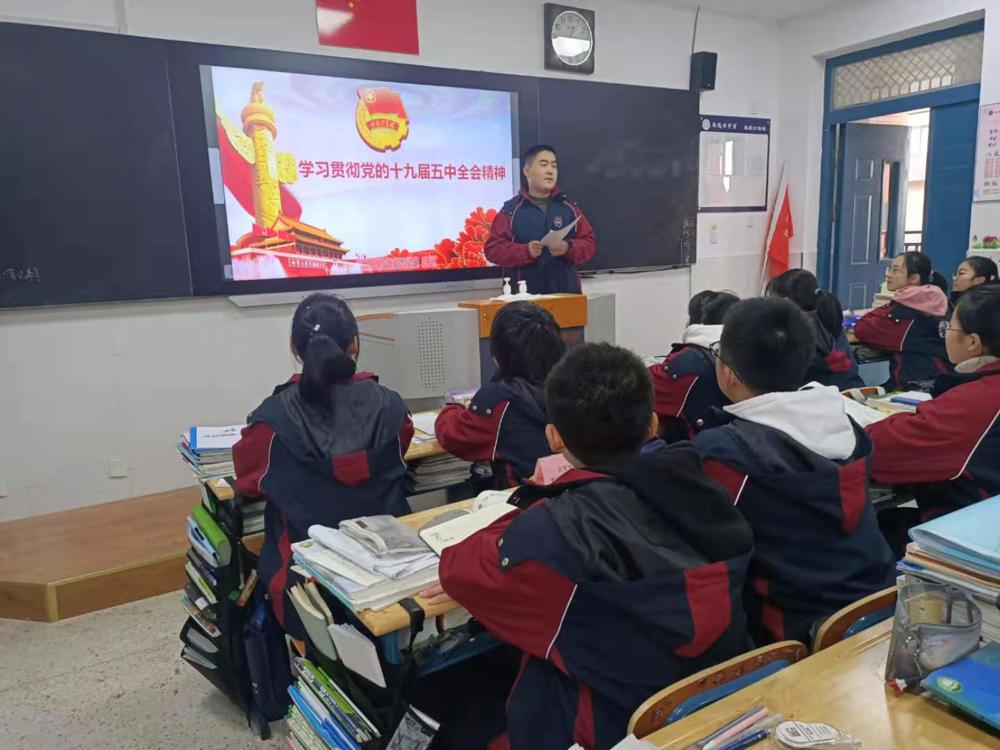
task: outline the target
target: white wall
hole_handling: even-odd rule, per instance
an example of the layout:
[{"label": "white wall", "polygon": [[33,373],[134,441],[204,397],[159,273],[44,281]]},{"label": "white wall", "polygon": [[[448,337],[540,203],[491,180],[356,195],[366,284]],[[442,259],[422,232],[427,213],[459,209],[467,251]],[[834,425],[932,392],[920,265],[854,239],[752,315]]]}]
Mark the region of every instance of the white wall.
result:
[{"label": "white wall", "polygon": [[[0,521],[182,486],[191,482],[173,450],[177,432],[189,424],[239,422],[292,367],[287,348],[289,306],[242,311],[223,299],[201,299],[0,312],[0,496]],[[339,54],[508,73],[542,75],[542,3],[535,0],[419,0],[421,53],[419,57],[328,50],[317,45],[313,0],[61,0],[0,0],[0,18],[127,31],[132,34],[314,53]],[[682,329],[690,288],[725,287],[748,294],[756,287],[765,218],[740,216],[735,222],[721,218],[715,246],[708,248],[699,237],[699,252],[712,253],[692,269],[628,276],[606,276],[586,283],[585,290],[617,293],[618,341],[646,353],[661,353]],[[583,4],[597,9],[597,80],[686,89],[693,13],[651,0],[599,0]],[[717,90],[703,96],[703,113],[776,116],[779,37],[770,26],[702,13],[697,48],[720,51]],[[359,313],[440,305],[462,296],[435,295],[367,300],[352,304]],[[128,479],[108,480],[107,463],[110,457],[126,457],[131,468]],[[774,154],[782,131],[774,122]]]},{"label": "white wall", "polygon": [[[865,0],[841,5],[821,15],[796,20],[782,26],[781,38],[788,47],[781,64],[779,121],[788,125],[782,132],[782,151],[789,159],[793,217],[797,230],[792,249],[805,252],[806,265],[814,268],[817,258],[818,211],[819,203],[824,85],[824,61],[831,57],[982,17],[985,12],[984,52],[981,89],[981,103],[1000,102],[1000,0]],[[973,224],[979,213],[989,210],[988,204],[972,204]]]}]

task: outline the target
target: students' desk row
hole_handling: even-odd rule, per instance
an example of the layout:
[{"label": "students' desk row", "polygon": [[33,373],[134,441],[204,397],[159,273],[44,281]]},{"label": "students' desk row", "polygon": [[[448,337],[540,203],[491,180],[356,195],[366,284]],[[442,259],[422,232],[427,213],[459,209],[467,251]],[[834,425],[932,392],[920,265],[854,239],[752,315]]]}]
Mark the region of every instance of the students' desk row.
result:
[{"label": "students' desk row", "polygon": [[[662,750],[682,750],[755,705],[763,705],[788,719],[828,723],[860,740],[865,750],[943,750],[998,750],[1000,738],[931,699],[908,693],[898,697],[884,685],[883,677],[892,625],[891,619],[820,652],[648,736],[644,740]],[[754,746],[763,750],[780,747],[772,739]]]},{"label": "students' desk row", "polygon": [[[371,633],[379,638],[380,644],[387,659],[394,663],[399,661],[400,640],[406,637],[410,624],[409,615],[401,605],[395,604],[381,610],[364,610],[357,614],[358,621]],[[470,509],[474,501],[471,499],[438,507],[401,517],[401,521],[413,529],[419,529],[439,515],[457,508]],[[427,605],[422,597],[414,596],[414,600],[422,606],[428,619],[441,616],[460,608],[455,602],[445,604]],[[892,507],[900,502],[904,502],[910,497],[906,496],[897,501],[883,489],[882,498],[874,503],[877,509],[884,507]]]}]

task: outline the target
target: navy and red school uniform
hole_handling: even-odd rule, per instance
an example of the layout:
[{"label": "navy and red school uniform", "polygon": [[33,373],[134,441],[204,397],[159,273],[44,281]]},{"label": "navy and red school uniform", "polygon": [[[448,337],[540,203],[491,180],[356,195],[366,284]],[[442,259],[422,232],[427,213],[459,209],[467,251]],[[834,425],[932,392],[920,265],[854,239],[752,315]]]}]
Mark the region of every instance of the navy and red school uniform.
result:
[{"label": "navy and red school uniform", "polygon": [[[872,453],[871,439],[851,421],[837,428],[843,440],[855,439],[854,448],[844,459],[832,460],[801,443],[784,430],[719,411],[713,414],[719,426],[701,431],[694,440],[709,476],[722,484],[753,530],[755,547],[747,578],[745,605],[751,634],[757,644],[793,639],[809,643],[815,626],[839,609],[893,584],[893,556],[878,526],[868,490],[868,469]],[[817,412],[807,418],[831,425],[831,418],[821,420]],[[832,429],[819,424],[816,430]]]},{"label": "navy and red school uniform", "polygon": [[975,371],[949,373],[939,377],[932,390],[934,398],[918,405],[916,412],[894,415],[867,427],[875,448],[871,474],[876,481],[890,485],[911,484],[924,521],[1000,494],[1000,362],[990,358]]},{"label": "navy and red school uniform", "polygon": [[398,394],[378,384],[376,375],[361,372],[352,379],[332,386],[333,417],[307,404],[298,390],[299,376],[280,386],[248,418],[248,425],[233,450],[238,490],[249,496],[266,496],[265,537],[258,563],[258,576],[268,592],[276,618],[291,636],[304,640],[305,632],[286,596],[292,543],[308,538],[308,527],[314,524],[336,527],[340,521],[361,516],[382,514],[401,515],[411,512],[404,490],[405,463],[403,459],[414,432],[407,408]]},{"label": "navy and red school uniform", "polygon": [[695,433],[700,428],[699,421],[714,407],[720,407],[731,403],[718,386],[714,359],[710,352],[711,345],[720,340],[723,326],[694,324],[687,327],[680,343],[672,346],[671,352],[664,361],[649,368],[654,390],[654,410],[659,418],[662,438],[668,442],[693,439]]},{"label": "navy and red school uniform", "polygon": [[[581,284],[577,267],[591,259],[596,254],[596,243],[593,228],[579,206],[570,200],[559,188],[554,188],[545,211],[533,204],[526,189],[506,202],[493,221],[484,250],[487,260],[493,264],[514,271],[516,279],[527,280],[528,292],[535,294],[562,293],[581,293]],[[528,242],[541,240],[550,230],[560,230],[578,219],[577,223],[564,238],[569,244],[569,251],[561,256],[554,256],[545,247],[537,259],[533,258],[528,249]]]},{"label": "navy and red school uniform", "polygon": [[491,461],[494,481],[497,490],[519,486],[532,476],[538,458],[552,454],[544,433],[548,421],[542,388],[521,378],[491,381],[477,392],[468,408],[453,404],[447,405],[440,413],[435,424],[436,439],[445,450],[463,460],[475,462]]},{"label": "navy and red school uniform", "polygon": [[845,333],[841,331],[835,336],[826,328],[814,313],[809,315],[813,324],[816,337],[816,352],[806,376],[805,382],[817,382],[823,385],[834,386],[841,391],[863,387],[864,383],[859,374],[858,365]]},{"label": "navy and red school uniform", "polygon": [[517,750],[564,750],[575,742],[588,750],[609,748],[621,740],[632,712],[662,686],[745,651],[749,644],[740,597],[753,536],[720,487],[707,478],[691,445],[661,445],[612,469],[567,471],[554,486],[520,488],[513,502],[528,509],[514,509],[491,526],[443,552],[440,569],[442,587],[494,635],[522,650],[522,665],[507,702],[507,733],[490,747]]},{"label": "navy and red school uniform", "polygon": [[873,348],[891,352],[892,358],[890,379],[885,385],[888,390],[907,390],[911,383],[917,384],[930,383],[939,375],[952,369],[947,357],[944,340],[940,337],[939,326],[948,312],[948,297],[934,284],[917,287],[908,287],[898,291],[893,301],[866,314],[856,324],[854,332],[859,341]]}]

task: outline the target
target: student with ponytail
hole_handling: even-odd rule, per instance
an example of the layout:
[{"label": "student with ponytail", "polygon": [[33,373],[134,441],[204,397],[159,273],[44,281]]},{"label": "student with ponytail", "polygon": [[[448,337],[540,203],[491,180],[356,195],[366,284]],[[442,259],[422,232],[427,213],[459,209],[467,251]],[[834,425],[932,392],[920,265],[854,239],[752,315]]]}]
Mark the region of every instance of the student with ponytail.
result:
[{"label": "student with ponytail", "polygon": [[941,321],[948,315],[947,283],[940,273],[933,271],[928,256],[919,252],[906,252],[894,258],[886,274],[888,291],[895,293],[893,301],[864,315],[855,325],[855,335],[859,341],[874,348],[892,352],[891,378],[885,385],[888,390],[905,390],[911,387],[925,388],[929,386],[937,376],[951,370],[945,350],[944,342],[938,332]]},{"label": "student with ponytail", "polygon": [[286,593],[292,543],[307,539],[309,525],[337,526],[341,520],[369,515],[410,513],[404,489],[404,456],[414,432],[407,408],[398,394],[380,385],[375,374],[355,372],[359,347],[357,322],[349,307],[338,297],[318,292],[305,298],[292,316],[291,352],[302,364],[302,372],[276,388],[248,418],[248,425],[233,450],[238,490],[249,496],[266,496],[265,538],[257,569],[277,619],[291,636],[302,639],[306,634]]},{"label": "student with ponytail", "polygon": [[956,371],[939,376],[932,390],[933,398],[920,404],[915,412],[895,415],[869,426],[868,431],[874,442],[874,456],[871,473],[873,479],[883,483],[912,485],[923,521],[1000,494],[1000,284],[975,286],[963,295],[949,321],[942,323],[940,333]]},{"label": "student with ponytail", "polygon": [[817,382],[843,390],[862,387],[864,383],[858,373],[858,366],[843,328],[843,310],[837,296],[820,288],[814,274],[804,269],[792,269],[774,278],[768,283],[766,294],[790,300],[806,313],[813,326],[816,340],[816,350],[806,377],[806,382]]},{"label": "student with ponytail", "polygon": [[971,256],[964,259],[959,265],[954,273],[952,285],[951,302],[953,306],[957,305],[962,295],[970,289],[980,285],[998,283],[998,269],[996,263],[991,259],[981,256]]}]

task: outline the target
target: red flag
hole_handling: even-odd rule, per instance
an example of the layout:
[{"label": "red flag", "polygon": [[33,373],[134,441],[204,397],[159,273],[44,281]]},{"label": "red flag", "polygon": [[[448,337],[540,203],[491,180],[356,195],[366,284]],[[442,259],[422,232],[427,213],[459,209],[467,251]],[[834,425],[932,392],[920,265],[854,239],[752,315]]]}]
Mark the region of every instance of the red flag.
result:
[{"label": "red flag", "polygon": [[365,49],[412,54],[419,54],[416,0],[316,0],[319,40],[322,45]]},{"label": "red flag", "polygon": [[783,273],[789,269],[789,255],[790,239],[794,234],[786,174],[783,168],[781,179],[772,212],[770,228],[767,238],[765,264],[769,261],[768,274],[769,278],[773,278]]},{"label": "red flag", "polygon": [[[253,173],[251,165],[241,156],[231,142],[221,122],[217,117],[217,132],[224,183],[241,206],[250,216],[254,216],[253,193]],[[299,202],[283,183],[280,187],[282,214],[287,217],[297,219],[301,218],[302,208]]]}]

